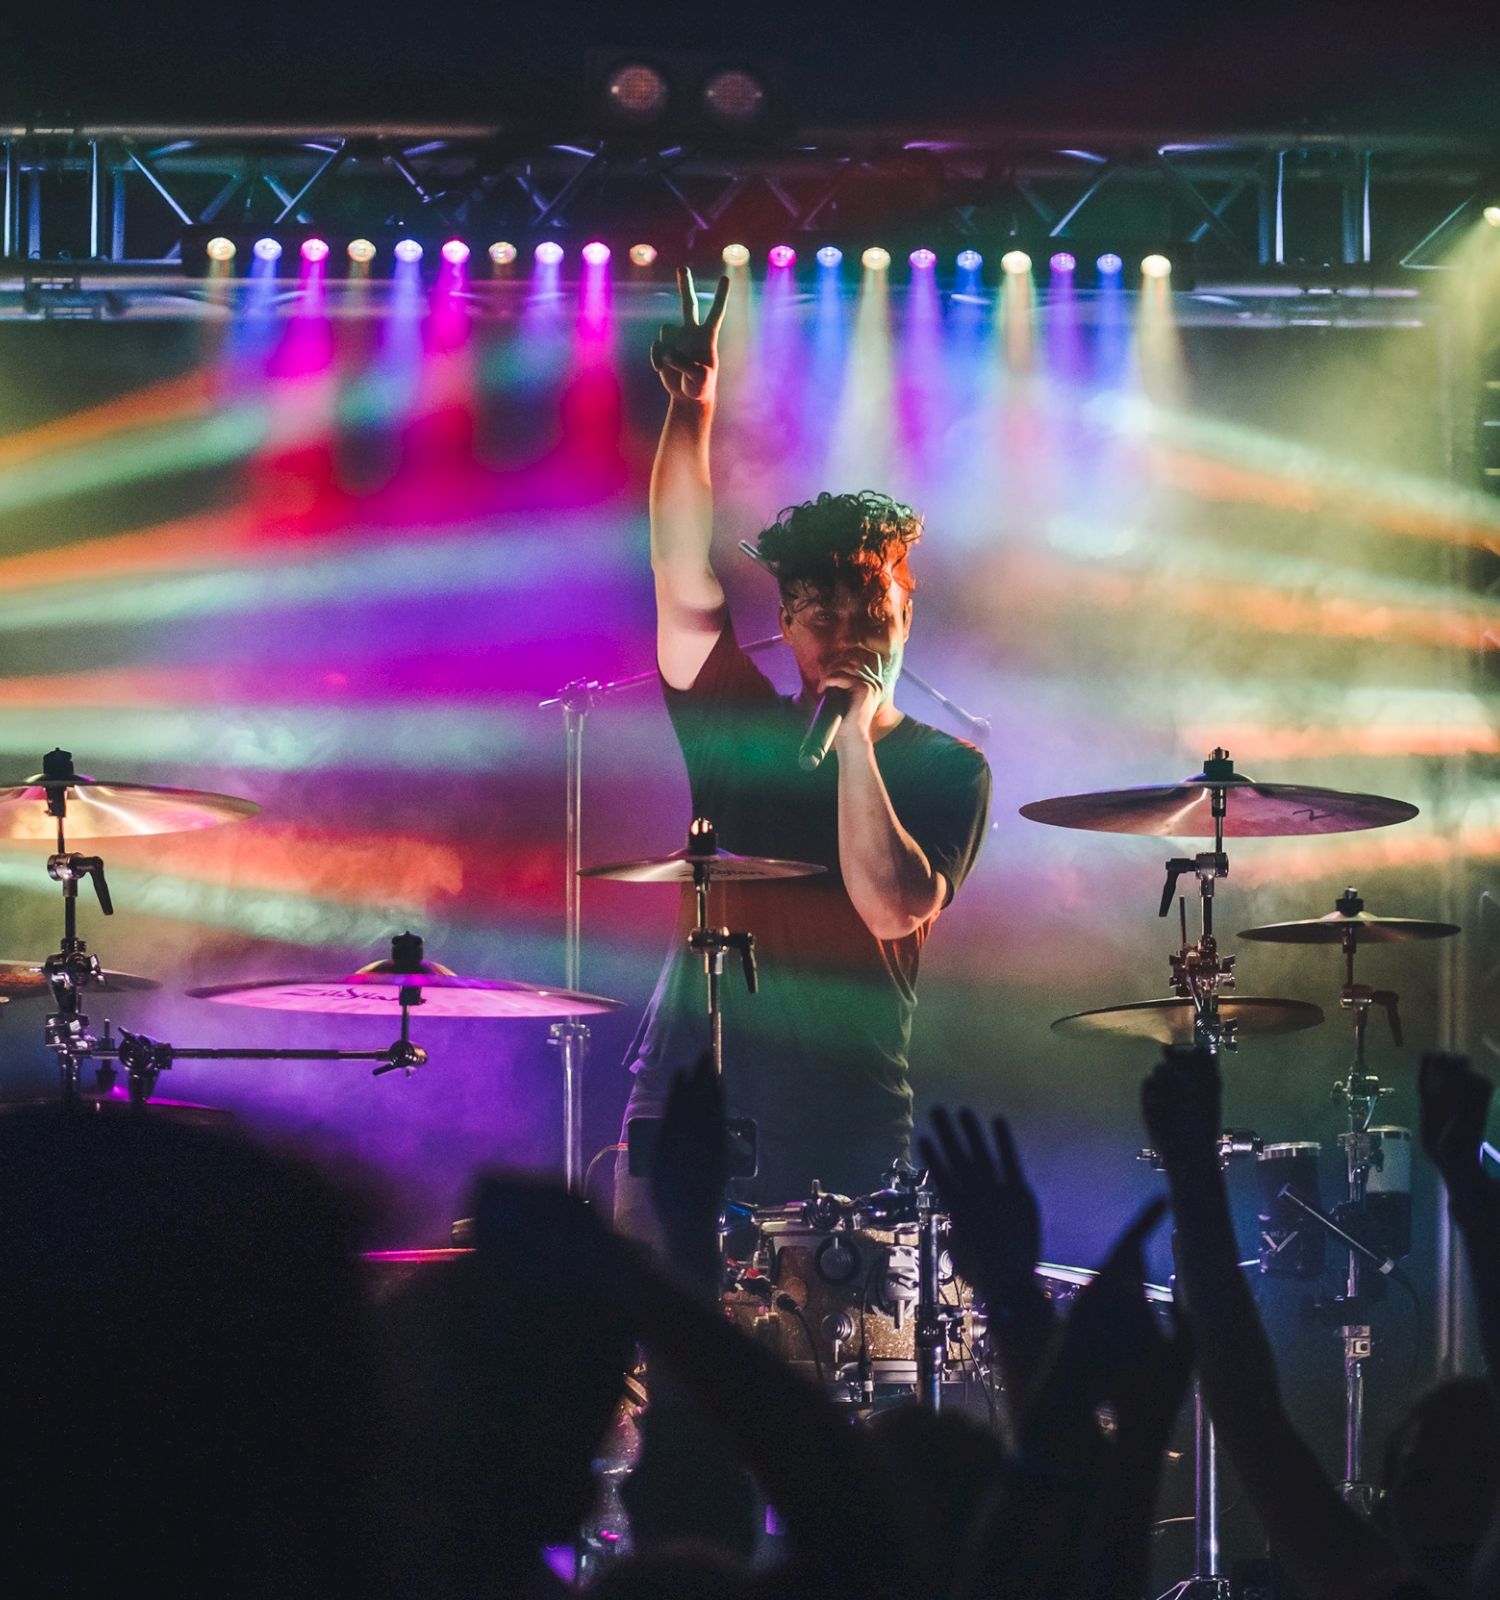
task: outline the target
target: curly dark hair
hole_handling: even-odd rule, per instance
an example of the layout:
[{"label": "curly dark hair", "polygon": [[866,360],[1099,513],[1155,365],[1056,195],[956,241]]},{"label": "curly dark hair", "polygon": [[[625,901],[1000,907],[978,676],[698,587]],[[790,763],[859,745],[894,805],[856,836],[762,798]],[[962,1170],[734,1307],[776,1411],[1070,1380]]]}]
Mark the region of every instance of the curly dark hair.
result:
[{"label": "curly dark hair", "polygon": [[922,518],[912,507],[869,490],[835,495],[823,491],[813,500],[787,508],[758,537],[758,553],[777,581],[784,604],[812,597],[825,604],[836,587],[843,586],[868,594],[873,602],[884,595],[883,573],[887,567],[908,595],[917,587],[908,565],[909,550],[922,538]]}]

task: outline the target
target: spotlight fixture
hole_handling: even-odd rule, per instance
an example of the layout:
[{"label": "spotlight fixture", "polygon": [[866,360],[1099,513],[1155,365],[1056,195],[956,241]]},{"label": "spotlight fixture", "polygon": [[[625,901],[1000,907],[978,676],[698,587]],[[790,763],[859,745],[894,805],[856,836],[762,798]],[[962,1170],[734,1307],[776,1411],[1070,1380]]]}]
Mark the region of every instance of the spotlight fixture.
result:
[{"label": "spotlight fixture", "polygon": [[1050,257],[1049,266],[1052,273],[1056,275],[1066,275],[1071,274],[1075,271],[1077,263],[1075,257],[1069,252],[1061,251],[1055,253]]},{"label": "spotlight fixture", "polygon": [[1003,271],[1010,275],[1019,276],[1030,272],[1032,264],[1029,254],[1023,250],[1013,249],[1002,256],[1000,263]]},{"label": "spotlight fixture", "polygon": [[504,266],[513,263],[517,258],[518,252],[515,245],[507,241],[498,241],[491,244],[488,251],[489,258],[495,266]]},{"label": "spotlight fixture", "polygon": [[600,240],[593,240],[583,246],[581,253],[583,261],[588,265],[594,267],[602,267],[610,261],[611,253],[609,246]]},{"label": "spotlight fixture", "polygon": [[779,244],[772,247],[768,254],[768,260],[771,267],[788,268],[794,265],[796,261],[796,252],[793,247],[783,244]]},{"label": "spotlight fixture", "polygon": [[363,238],[357,238],[349,242],[347,249],[347,254],[350,260],[356,263],[366,264],[373,260],[377,252],[376,247],[370,240]]},{"label": "spotlight fixture", "polygon": [[841,264],[843,257],[842,251],[837,246],[827,245],[819,249],[816,254],[816,259],[822,267],[831,269],[836,268]]},{"label": "spotlight fixture", "polygon": [[982,268],[983,260],[981,253],[972,249],[965,249],[956,256],[956,264],[959,269],[968,272],[977,272]]},{"label": "spotlight fixture", "polygon": [[870,271],[883,271],[889,268],[891,260],[889,251],[879,246],[871,246],[864,251],[861,258],[863,267]]},{"label": "spotlight fixture", "polygon": [[632,246],[629,251],[629,258],[632,264],[639,267],[650,267],[657,259],[658,252],[653,246],[647,243],[639,243]]},{"label": "spotlight fixture", "polygon": [[935,267],[937,257],[933,251],[924,247],[913,250],[909,256],[909,264],[913,269],[922,270],[927,270]]},{"label": "spotlight fixture", "polygon": [[223,236],[216,236],[208,240],[205,246],[205,253],[211,261],[226,262],[232,260],[236,254],[236,245],[233,240]]},{"label": "spotlight fixture", "polygon": [[655,67],[643,62],[627,62],[617,67],[608,75],[604,87],[606,103],[612,115],[622,121],[638,125],[656,121],[666,112],[670,96],[667,79]]},{"label": "spotlight fixture", "polygon": [[744,244],[732,243],[722,249],[722,259],[725,265],[732,267],[743,267],[749,264],[750,258],[750,251]]},{"label": "spotlight fixture", "polygon": [[303,241],[300,252],[304,261],[310,264],[318,264],[326,261],[329,254],[329,246],[326,241],[318,237],[311,237]]},{"label": "spotlight fixture", "polygon": [[705,84],[701,96],[703,105],[708,114],[720,122],[733,127],[742,128],[754,122],[761,116],[766,101],[766,91],[760,80],[744,70],[733,68],[716,72]]},{"label": "spotlight fixture", "polygon": [[253,247],[253,252],[256,258],[263,262],[275,262],[282,256],[282,244],[277,240],[268,236],[257,240]]},{"label": "spotlight fixture", "polygon": [[423,255],[423,248],[419,241],[409,238],[403,238],[394,245],[393,253],[397,261],[406,264],[413,264],[420,261]]},{"label": "spotlight fixture", "polygon": [[1170,259],[1161,253],[1151,253],[1141,259],[1140,269],[1143,276],[1154,279],[1163,279],[1170,275],[1172,269]]},{"label": "spotlight fixture", "polygon": [[1110,276],[1120,273],[1123,269],[1123,260],[1119,255],[1113,252],[1107,252],[1102,254],[1097,258],[1096,265],[1098,271],[1101,275]]},{"label": "spotlight fixture", "polygon": [[1500,204],[1491,204],[1484,207],[1482,213],[1485,222],[1493,227],[1500,228]]},{"label": "spotlight fixture", "polygon": [[459,239],[450,239],[441,246],[441,255],[444,261],[450,265],[455,267],[463,265],[470,259],[471,251],[467,243]]},{"label": "spotlight fixture", "polygon": [[564,248],[554,240],[544,240],[536,246],[534,253],[534,260],[543,266],[554,266],[561,263],[564,257]]}]

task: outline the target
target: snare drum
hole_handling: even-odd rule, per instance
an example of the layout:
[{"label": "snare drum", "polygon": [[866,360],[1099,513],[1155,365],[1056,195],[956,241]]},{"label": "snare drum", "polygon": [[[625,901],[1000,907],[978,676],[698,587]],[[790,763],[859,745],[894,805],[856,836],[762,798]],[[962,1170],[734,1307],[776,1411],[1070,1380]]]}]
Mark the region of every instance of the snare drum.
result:
[{"label": "snare drum", "polygon": [[[869,1380],[881,1388],[913,1388],[918,1380],[915,1337],[918,1292],[916,1224],[869,1227],[856,1207],[835,1215],[810,1203],[761,1208],[754,1213],[755,1246],[735,1289],[723,1297],[724,1313],[796,1368],[833,1385]],[[970,1287],[954,1273],[946,1250],[940,1260],[939,1298],[960,1311],[949,1327],[949,1362],[955,1370],[972,1364],[980,1328]]]},{"label": "snare drum", "polygon": [[1321,1207],[1318,1171],[1321,1145],[1311,1140],[1266,1144],[1256,1159],[1261,1191],[1259,1258],[1263,1275],[1309,1280],[1321,1275],[1324,1263],[1324,1230],[1280,1194],[1287,1185],[1301,1198],[1316,1207]]}]

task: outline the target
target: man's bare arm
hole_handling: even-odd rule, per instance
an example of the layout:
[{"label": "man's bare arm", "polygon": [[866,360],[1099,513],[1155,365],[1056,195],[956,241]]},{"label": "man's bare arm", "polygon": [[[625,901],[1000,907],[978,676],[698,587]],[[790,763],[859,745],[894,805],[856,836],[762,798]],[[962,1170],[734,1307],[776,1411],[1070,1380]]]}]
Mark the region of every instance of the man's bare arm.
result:
[{"label": "man's bare arm", "polygon": [[684,690],[693,684],[727,618],[724,592],[711,563],[713,505],[709,447],[717,384],[717,336],[728,295],[728,278],[721,278],[707,321],[700,323],[691,271],[682,268],[677,275],[682,304],[682,324],[664,324],[651,350],[652,363],[669,395],[668,411],[653,467],[650,489],[651,556],[657,611],[657,649],[659,668],[670,687]]},{"label": "man's bare arm", "polygon": [[840,868],[851,900],[870,932],[877,938],[889,941],[907,936],[941,909],[947,894],[947,879],[930,865],[924,852],[896,815],[877,764],[873,745],[868,738],[839,747],[838,822]]}]

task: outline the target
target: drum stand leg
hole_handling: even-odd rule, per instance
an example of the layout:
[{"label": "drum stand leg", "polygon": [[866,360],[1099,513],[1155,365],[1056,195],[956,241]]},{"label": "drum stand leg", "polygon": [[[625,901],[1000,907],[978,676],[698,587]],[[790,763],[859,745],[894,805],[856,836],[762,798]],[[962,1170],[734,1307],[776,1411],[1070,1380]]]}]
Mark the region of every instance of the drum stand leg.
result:
[{"label": "drum stand leg", "polygon": [[1200,1382],[1196,1378],[1193,1385],[1195,1485],[1194,1514],[1194,1574],[1167,1591],[1159,1600],[1229,1600],[1231,1592],[1228,1579],[1221,1574],[1218,1463],[1214,1430],[1202,1393]]}]

